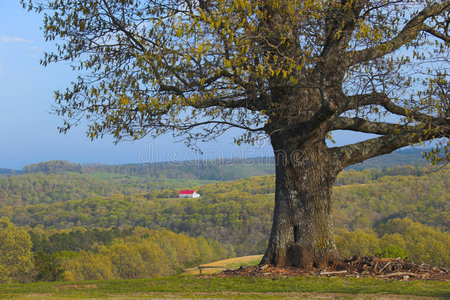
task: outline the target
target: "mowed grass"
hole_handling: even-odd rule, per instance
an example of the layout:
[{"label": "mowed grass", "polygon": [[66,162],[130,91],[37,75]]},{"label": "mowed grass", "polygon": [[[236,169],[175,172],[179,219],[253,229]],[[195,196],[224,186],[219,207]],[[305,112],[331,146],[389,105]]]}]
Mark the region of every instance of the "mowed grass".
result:
[{"label": "mowed grass", "polygon": [[401,298],[405,295],[450,298],[450,283],[433,281],[412,281],[406,282],[368,278],[338,278],[309,277],[269,278],[234,277],[222,278],[197,278],[189,276],[175,276],[166,278],[72,282],[9,284],[0,284],[0,298],[27,299],[31,298],[42,299],[87,298],[115,298],[119,299],[142,298],[218,298],[263,298],[268,299],[309,297],[346,298],[360,297],[373,299],[382,298]]}]

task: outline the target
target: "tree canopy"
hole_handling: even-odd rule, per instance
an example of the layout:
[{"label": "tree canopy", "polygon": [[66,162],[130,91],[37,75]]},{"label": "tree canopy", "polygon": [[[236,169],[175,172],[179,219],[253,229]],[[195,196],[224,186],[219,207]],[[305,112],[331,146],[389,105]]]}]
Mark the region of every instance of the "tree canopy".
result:
[{"label": "tree canopy", "polygon": [[1,283],[24,279],[34,266],[31,249],[32,244],[29,235],[24,228],[18,228],[11,223],[8,218],[2,217],[0,220],[0,283]]},{"label": "tree canopy", "polygon": [[[111,132],[117,140],[173,131],[177,134],[187,134],[187,143],[194,143],[196,139],[209,140],[232,126],[244,129],[244,134],[235,140],[249,142],[261,137],[258,132],[270,134],[281,129],[299,132],[299,128],[307,128],[310,133],[319,128],[326,134],[336,130],[348,130],[381,135],[378,139],[339,149],[343,155],[349,156],[347,164],[363,160],[376,154],[436,137],[448,137],[449,98],[448,93],[448,27],[449,1],[332,1],[328,0],[312,1],[255,1],[235,0],[199,1],[146,1],[134,0],[112,1],[92,0],[84,1],[66,0],[48,1],[43,4],[32,0],[22,0],[23,6],[45,12],[44,31],[46,40],[57,40],[56,52],[45,54],[43,65],[58,61],[71,61],[81,75],[71,88],[56,93],[57,112],[65,117],[65,123],[60,129],[65,132],[84,118],[89,120],[89,137],[94,138]],[[396,115],[393,123],[380,122],[380,117]],[[285,94],[295,94],[297,100],[285,98]]]}]

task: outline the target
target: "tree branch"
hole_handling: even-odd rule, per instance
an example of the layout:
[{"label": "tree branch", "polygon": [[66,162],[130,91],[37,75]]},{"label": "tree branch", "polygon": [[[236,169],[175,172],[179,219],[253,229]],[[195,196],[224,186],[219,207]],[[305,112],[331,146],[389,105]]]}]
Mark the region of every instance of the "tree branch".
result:
[{"label": "tree branch", "polygon": [[444,34],[425,24],[423,24],[422,27],[422,31],[423,31],[427,32],[436,37],[443,40],[444,42],[449,43],[450,43],[450,36]]},{"label": "tree branch", "polygon": [[379,105],[386,109],[390,113],[401,116],[410,117],[415,120],[425,122],[430,121],[438,122],[442,120],[417,111],[408,110],[404,107],[400,106],[396,104],[388,97],[384,93],[380,93],[374,92],[374,93],[358,95],[348,96],[345,105],[340,108],[339,113],[341,114],[344,112],[351,110],[355,110],[359,108],[364,106],[375,105]]},{"label": "tree branch", "polygon": [[392,39],[370,48],[362,50],[350,52],[350,65],[352,65],[367,61],[373,60],[393,52],[414,39],[423,28],[425,20],[431,17],[450,9],[450,5],[449,1],[442,1],[428,6],[425,8],[408,22],[398,35]]},{"label": "tree branch", "polygon": [[384,135],[401,130],[406,130],[408,126],[389,123],[381,122],[374,122],[370,121],[360,118],[356,118],[338,117],[327,122],[328,131],[339,130],[349,130],[367,133],[377,134]]},{"label": "tree branch", "polygon": [[262,127],[258,128],[253,128],[243,125],[230,122],[226,121],[203,121],[205,122],[201,122],[187,125],[179,126],[173,126],[173,129],[181,130],[186,131],[193,129],[197,127],[211,124],[224,125],[234,127],[252,132],[255,132],[262,131],[266,128]]},{"label": "tree branch", "polygon": [[409,127],[411,129],[398,133],[393,133],[346,146],[331,148],[330,151],[334,153],[339,164],[339,168],[344,168],[350,165],[362,162],[367,159],[377,156],[390,153],[397,149],[410,145],[425,141],[443,137],[450,138],[450,127],[448,126],[440,130],[437,128],[432,128],[431,132],[437,131],[437,133],[429,133],[420,126]]},{"label": "tree branch", "polygon": [[129,38],[132,43],[134,47],[143,52],[145,52],[146,48],[135,38],[134,34],[127,30],[121,23],[114,15],[107,3],[107,1],[102,1],[105,7],[109,17],[111,20],[113,25],[117,27],[118,30],[122,32]]}]

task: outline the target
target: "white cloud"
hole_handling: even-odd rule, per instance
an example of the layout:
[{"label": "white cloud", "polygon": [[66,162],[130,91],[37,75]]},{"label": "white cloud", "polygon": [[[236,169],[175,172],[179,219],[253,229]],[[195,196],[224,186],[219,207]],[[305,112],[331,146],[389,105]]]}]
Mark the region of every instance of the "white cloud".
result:
[{"label": "white cloud", "polygon": [[13,37],[4,36],[0,37],[0,42],[5,43],[32,43],[32,41],[27,39],[25,39],[18,37]]}]

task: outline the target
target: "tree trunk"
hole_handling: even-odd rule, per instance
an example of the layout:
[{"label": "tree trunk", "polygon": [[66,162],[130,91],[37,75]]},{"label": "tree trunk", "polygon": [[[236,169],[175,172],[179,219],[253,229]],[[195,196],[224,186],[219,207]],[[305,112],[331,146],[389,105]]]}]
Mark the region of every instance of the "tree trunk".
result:
[{"label": "tree trunk", "polygon": [[335,165],[324,140],[315,141],[312,139],[305,142],[284,134],[271,135],[271,142],[275,152],[276,175],[275,205],[272,228],[268,247],[260,264],[269,264],[281,267],[294,266],[306,269],[322,268],[330,264],[339,257],[335,247],[333,234],[331,197],[332,187],[339,171],[333,166]]}]

